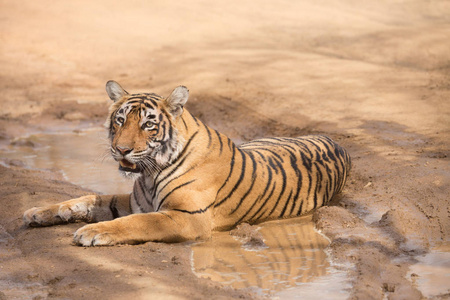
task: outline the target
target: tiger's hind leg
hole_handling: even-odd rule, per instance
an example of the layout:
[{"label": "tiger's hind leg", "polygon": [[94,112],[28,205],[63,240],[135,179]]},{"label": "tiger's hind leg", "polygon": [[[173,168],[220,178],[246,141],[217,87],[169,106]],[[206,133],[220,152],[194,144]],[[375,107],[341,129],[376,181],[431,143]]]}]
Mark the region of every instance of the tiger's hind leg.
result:
[{"label": "tiger's hind leg", "polygon": [[33,227],[48,226],[82,221],[91,223],[92,222],[111,220],[118,217],[127,215],[131,213],[130,204],[130,195],[88,195],[73,199],[57,204],[44,207],[34,207],[24,212],[23,219],[25,225]]}]

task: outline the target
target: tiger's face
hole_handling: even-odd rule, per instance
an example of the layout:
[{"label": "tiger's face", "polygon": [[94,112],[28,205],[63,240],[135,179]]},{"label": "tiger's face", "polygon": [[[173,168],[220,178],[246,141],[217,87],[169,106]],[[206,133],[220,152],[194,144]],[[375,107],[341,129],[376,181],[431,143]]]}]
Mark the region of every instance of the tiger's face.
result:
[{"label": "tiger's face", "polygon": [[121,88],[119,84],[111,80],[107,84],[107,92],[114,103],[111,107],[110,116],[107,121],[111,142],[110,149],[113,157],[119,164],[119,171],[126,177],[135,178],[144,173],[153,174],[176,159],[182,148],[184,141],[178,134],[175,121],[180,117],[188,97],[188,90],[184,87],[179,87],[166,99],[154,94],[135,94],[131,95]]}]

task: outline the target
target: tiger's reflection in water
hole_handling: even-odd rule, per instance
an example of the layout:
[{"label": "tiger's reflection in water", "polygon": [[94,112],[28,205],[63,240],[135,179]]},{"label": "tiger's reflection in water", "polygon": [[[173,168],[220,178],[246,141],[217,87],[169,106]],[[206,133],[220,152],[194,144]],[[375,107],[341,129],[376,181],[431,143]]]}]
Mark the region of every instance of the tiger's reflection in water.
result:
[{"label": "tiger's reflection in water", "polygon": [[214,234],[211,240],[194,244],[192,248],[192,266],[195,274],[200,277],[209,278],[237,288],[256,287],[267,293],[284,290],[305,283],[313,281],[318,277],[326,275],[330,264],[324,249],[329,245],[329,241],[315,230],[310,215],[306,217],[268,222],[259,225],[262,236],[267,247],[259,248],[248,248],[243,246],[242,242],[232,236],[227,232],[219,232]]}]

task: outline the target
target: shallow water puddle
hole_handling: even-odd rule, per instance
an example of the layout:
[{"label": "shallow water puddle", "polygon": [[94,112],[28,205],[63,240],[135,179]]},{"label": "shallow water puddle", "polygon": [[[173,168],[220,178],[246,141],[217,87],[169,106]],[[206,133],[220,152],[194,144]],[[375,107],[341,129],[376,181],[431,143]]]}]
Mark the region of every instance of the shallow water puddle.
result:
[{"label": "shallow water puddle", "polygon": [[417,257],[418,263],[411,266],[408,276],[410,279],[422,293],[426,298],[433,298],[442,295],[448,295],[450,292],[450,244],[436,249],[434,249],[425,255]]},{"label": "shallow water puddle", "polygon": [[[192,244],[192,269],[197,276],[209,278],[237,288],[252,287],[263,294],[282,297],[308,299],[308,297],[317,298],[318,289],[323,296],[328,296],[334,299],[347,298],[349,293],[343,291],[349,287],[346,273],[331,266],[328,256],[324,250],[329,244],[328,240],[315,230],[310,217],[287,220],[267,222],[260,225],[260,232],[267,247],[245,247],[243,243],[226,232],[216,233],[210,241]],[[106,194],[129,193],[132,188],[132,182],[126,180],[120,176],[117,170],[118,166],[110,157],[105,129],[101,129],[60,134],[39,134],[15,141],[12,145],[0,149],[1,157],[10,161],[19,160],[32,168],[61,170],[67,180],[83,187]]]},{"label": "shallow water puddle", "polygon": [[17,140],[13,142],[14,146],[8,146],[0,149],[0,153],[1,157],[11,160],[19,160],[23,162],[28,166],[32,168],[45,169],[54,169],[61,170],[66,180],[83,187],[105,194],[112,194],[131,193],[133,182],[124,179],[118,172],[118,165],[110,156],[106,130],[101,128],[93,130],[60,134],[39,134]]}]

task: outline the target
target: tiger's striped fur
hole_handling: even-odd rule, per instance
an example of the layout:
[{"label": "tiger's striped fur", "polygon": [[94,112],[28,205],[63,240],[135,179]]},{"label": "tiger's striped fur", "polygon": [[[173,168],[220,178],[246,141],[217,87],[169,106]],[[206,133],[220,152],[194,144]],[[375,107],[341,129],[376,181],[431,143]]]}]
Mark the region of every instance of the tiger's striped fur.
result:
[{"label": "tiger's striped fur", "polygon": [[129,94],[116,83],[111,81],[107,83],[107,92],[113,101],[107,123],[110,133],[112,155],[119,163],[121,172],[126,176],[136,178],[131,195],[89,196],[67,201],[50,207],[29,209],[24,216],[25,223],[36,226],[81,220],[92,222],[105,221],[81,227],[75,234],[75,242],[82,245],[109,245],[119,243],[137,243],[147,241],[179,241],[209,237],[212,230],[227,230],[242,222],[253,223],[271,219],[299,216],[328,203],[334,195],[342,191],[350,168],[350,157],[344,149],[325,136],[308,136],[296,138],[268,138],[251,141],[238,147],[226,136],[207,126],[184,109],[188,96],[186,87],[179,87],[166,99],[154,94]]}]

